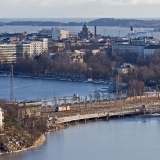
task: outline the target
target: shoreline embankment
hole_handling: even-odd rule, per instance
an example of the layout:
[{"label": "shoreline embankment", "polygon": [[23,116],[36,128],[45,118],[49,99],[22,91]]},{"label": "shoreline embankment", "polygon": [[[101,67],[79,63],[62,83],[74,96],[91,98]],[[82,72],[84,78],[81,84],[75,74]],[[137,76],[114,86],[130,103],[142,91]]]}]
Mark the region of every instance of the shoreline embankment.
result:
[{"label": "shoreline embankment", "polygon": [[27,148],[24,148],[20,150],[9,152],[0,152],[0,155],[8,154],[17,153],[25,151],[32,149],[41,147],[45,142],[46,140],[46,135],[44,134],[42,135],[37,139],[38,140],[33,143],[35,144]]},{"label": "shoreline embankment", "polygon": [[42,147],[46,141],[47,137],[46,139],[46,134],[49,133],[57,131],[64,129],[65,129],[65,126],[63,124],[59,124],[57,125],[53,128],[49,130],[45,133],[40,136],[34,143],[32,143],[34,144],[29,147],[20,149],[21,150],[14,150],[7,152],[0,152],[0,156],[6,154],[10,154],[17,153],[30,150],[30,149],[34,149]]},{"label": "shoreline embankment", "polygon": [[[121,117],[123,118],[125,115],[134,117],[136,115],[140,115],[140,114],[145,116],[151,114],[151,115],[156,113],[159,114],[160,112],[160,101],[159,97],[153,96],[141,96],[137,97],[118,100],[104,101],[98,102],[94,102],[94,108],[93,106],[90,102],[79,104],[74,104],[74,105],[70,107],[70,110],[61,112],[56,112],[54,108],[52,107],[48,107],[39,109],[41,113],[40,115],[38,114],[37,116],[41,116],[41,119],[47,119],[47,124],[45,125],[49,126],[47,131],[52,132],[60,130],[65,128],[66,126],[65,122],[66,123],[75,122],[75,123],[84,121],[85,122],[89,120],[93,120],[93,119],[97,121],[98,119],[103,118],[108,120],[112,117],[117,119]],[[9,153],[19,152],[42,146],[45,143],[46,139],[45,134],[39,137],[35,142],[30,145],[33,145],[27,148],[23,148],[20,150],[15,151],[15,150],[8,152]],[[14,105],[19,108],[19,112],[24,110],[29,113],[27,109],[29,109],[29,111],[34,113],[34,108],[36,108],[33,104],[33,106],[28,105],[22,106]],[[36,115],[35,113],[34,116]]]}]

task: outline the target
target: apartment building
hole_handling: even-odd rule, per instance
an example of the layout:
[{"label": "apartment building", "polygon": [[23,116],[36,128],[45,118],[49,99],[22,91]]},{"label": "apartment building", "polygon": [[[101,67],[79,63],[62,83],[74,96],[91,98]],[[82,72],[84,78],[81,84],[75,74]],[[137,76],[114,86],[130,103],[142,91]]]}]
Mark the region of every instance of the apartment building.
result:
[{"label": "apartment building", "polygon": [[2,108],[0,108],[0,131],[3,130],[4,120],[4,110],[3,112]]},{"label": "apartment building", "polygon": [[48,39],[44,38],[43,39],[42,43],[41,41],[31,41],[30,46],[30,55],[39,55],[43,53],[43,52],[47,52],[48,50]]},{"label": "apartment building", "polygon": [[0,61],[2,62],[6,62],[10,63],[11,62],[15,62],[17,58],[22,58],[26,56],[32,57],[33,56],[42,54],[43,52],[47,52],[48,50],[48,39],[44,38],[43,41],[23,41],[19,43],[15,44],[0,44]]},{"label": "apartment building", "polygon": [[55,40],[60,40],[68,38],[69,34],[69,31],[65,30],[61,30],[57,29],[55,30],[53,30],[52,33],[52,39]]},{"label": "apartment building", "polygon": [[144,55],[143,54],[143,50],[144,52],[145,45],[138,45],[124,44],[119,44],[117,45],[112,45],[112,55],[122,53],[136,53],[140,56]]},{"label": "apartment building", "polygon": [[156,53],[156,52],[160,52],[160,45],[150,45],[144,48],[144,57],[150,57]]}]

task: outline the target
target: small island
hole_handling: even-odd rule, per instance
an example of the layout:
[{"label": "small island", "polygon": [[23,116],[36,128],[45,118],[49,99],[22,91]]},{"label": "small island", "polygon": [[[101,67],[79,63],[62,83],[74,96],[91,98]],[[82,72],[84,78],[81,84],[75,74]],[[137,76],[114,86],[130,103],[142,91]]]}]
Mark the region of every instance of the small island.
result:
[{"label": "small island", "polygon": [[[135,27],[154,28],[156,28],[160,27],[160,20],[148,20],[130,19],[124,19],[106,18],[100,18],[88,22],[88,25],[91,26],[115,26],[126,27],[130,27],[132,24]],[[66,23],[62,22],[48,21],[14,21],[10,22],[0,22],[0,26],[82,26],[83,24],[83,22],[70,22]]]}]

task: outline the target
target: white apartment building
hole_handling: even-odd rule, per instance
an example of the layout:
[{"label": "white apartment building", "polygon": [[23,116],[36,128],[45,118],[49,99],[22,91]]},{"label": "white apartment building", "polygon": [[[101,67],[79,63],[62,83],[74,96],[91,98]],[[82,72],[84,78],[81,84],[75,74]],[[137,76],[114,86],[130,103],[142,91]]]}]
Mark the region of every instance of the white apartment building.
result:
[{"label": "white apartment building", "polygon": [[17,57],[24,57],[25,53],[26,54],[30,56],[31,55],[30,44],[1,44],[0,47],[0,61],[3,62],[3,61],[12,62],[16,61]]},{"label": "white apartment building", "polygon": [[43,39],[42,43],[41,41],[31,41],[30,45],[31,49],[30,47],[31,51],[30,49],[30,55],[39,55],[43,53],[43,52],[47,52],[48,50],[48,39],[44,38]]},{"label": "white apartment building", "polygon": [[4,120],[4,113],[1,107],[0,110],[0,130],[3,130]]},{"label": "white apartment building", "polygon": [[69,31],[65,30],[62,30],[56,29],[52,31],[52,39],[55,40],[59,40],[63,39],[68,38],[69,34]]},{"label": "white apartment building", "polygon": [[30,57],[33,56],[41,54],[48,51],[48,39],[44,38],[43,41],[25,41],[18,44],[0,44],[0,61],[3,62],[15,62],[17,58],[21,58],[26,56],[26,55]]},{"label": "white apartment building", "polygon": [[122,53],[138,53],[139,56],[143,55],[143,53],[145,46],[143,45],[138,45],[124,44],[119,44],[117,45],[113,45],[112,48],[112,55]]},{"label": "white apartment building", "polygon": [[150,57],[154,54],[159,51],[160,53],[160,45],[150,45],[144,48],[144,57],[148,57],[149,56]]}]

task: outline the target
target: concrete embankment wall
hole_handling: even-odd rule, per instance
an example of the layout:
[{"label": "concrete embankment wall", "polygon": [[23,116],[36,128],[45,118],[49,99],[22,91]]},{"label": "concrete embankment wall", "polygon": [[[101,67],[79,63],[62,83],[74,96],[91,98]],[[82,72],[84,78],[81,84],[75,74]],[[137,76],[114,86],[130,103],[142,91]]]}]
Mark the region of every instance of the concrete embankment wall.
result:
[{"label": "concrete embankment wall", "polygon": [[118,111],[112,112],[100,112],[92,114],[84,114],[82,115],[78,114],[73,116],[63,117],[56,118],[55,124],[56,122],[57,124],[69,122],[76,121],[84,120],[86,121],[88,119],[92,119],[96,118],[94,119],[101,118],[108,118],[106,119],[110,118],[108,117],[119,116],[134,115],[143,114],[144,112],[138,109],[133,109],[129,110]]},{"label": "concrete embankment wall", "polygon": [[149,112],[154,112],[153,109],[156,108],[160,108],[160,99],[157,98],[159,97],[154,96],[148,97],[142,96],[144,97],[140,96],[138,97],[133,97],[125,99],[115,100],[110,100],[90,102],[75,104],[71,105],[69,111],[57,112],[55,112],[55,108],[53,107],[43,107],[41,106],[42,102],[27,103],[19,104],[15,103],[15,105],[18,109],[18,114],[19,118],[23,118],[27,116],[30,117],[39,117],[46,118],[51,117],[52,119],[56,119],[56,123],[75,121],[94,118],[104,117],[125,115],[135,113],[135,109],[137,113],[138,109],[142,110],[141,109],[144,104],[147,110],[151,109],[150,110]]}]

